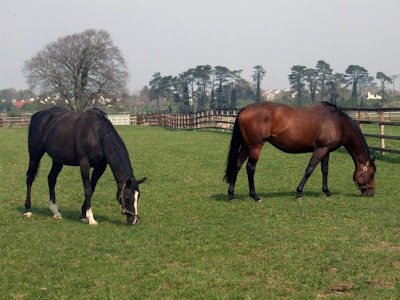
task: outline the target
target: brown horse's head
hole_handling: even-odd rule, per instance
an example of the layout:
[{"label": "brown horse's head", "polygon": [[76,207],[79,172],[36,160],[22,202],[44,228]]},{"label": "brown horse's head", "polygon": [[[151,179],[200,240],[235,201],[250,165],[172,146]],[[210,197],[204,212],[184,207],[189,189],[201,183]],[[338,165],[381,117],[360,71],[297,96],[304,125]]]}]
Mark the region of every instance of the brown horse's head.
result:
[{"label": "brown horse's head", "polygon": [[374,163],[375,157],[373,157],[365,164],[360,164],[357,168],[355,172],[354,171],[353,179],[357,187],[361,192],[362,197],[363,196],[373,196],[375,191],[375,180],[374,175],[376,171],[376,167]]}]

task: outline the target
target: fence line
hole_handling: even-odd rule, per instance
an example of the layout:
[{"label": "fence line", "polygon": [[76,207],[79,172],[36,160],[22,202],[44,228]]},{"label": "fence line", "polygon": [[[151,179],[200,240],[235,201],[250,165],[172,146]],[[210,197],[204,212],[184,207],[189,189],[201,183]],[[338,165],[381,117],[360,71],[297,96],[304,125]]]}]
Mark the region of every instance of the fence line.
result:
[{"label": "fence line", "polygon": [[[128,115],[130,114],[118,115],[108,115],[110,121],[115,125],[136,125],[159,126],[180,130],[208,130],[231,131],[239,109],[218,109],[203,111],[186,115],[168,114]],[[385,126],[400,126],[400,108],[390,108],[386,109],[343,109],[350,117],[358,121],[362,130],[363,124],[371,124],[379,126],[379,134],[374,134],[364,133],[365,137],[376,138],[380,140],[380,147],[370,147],[370,149],[378,151],[382,153],[387,152],[400,154],[400,149],[391,149],[386,147],[386,140],[400,140],[400,136],[389,135],[385,134]],[[9,126],[25,126],[29,125],[30,117],[0,117],[0,127]]]}]

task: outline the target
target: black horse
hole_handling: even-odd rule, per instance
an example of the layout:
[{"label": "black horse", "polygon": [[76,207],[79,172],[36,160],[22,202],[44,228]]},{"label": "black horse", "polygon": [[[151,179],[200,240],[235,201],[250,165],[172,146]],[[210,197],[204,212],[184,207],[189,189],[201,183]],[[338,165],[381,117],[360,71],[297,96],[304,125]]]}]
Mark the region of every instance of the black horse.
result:
[{"label": "black horse", "polygon": [[[138,218],[137,204],[140,194],[138,185],[146,181],[146,177],[136,181],[127,150],[123,141],[107,118],[105,113],[98,109],[92,109],[82,113],[74,113],[62,108],[52,108],[35,113],[32,117],[29,128],[28,143],[30,161],[26,176],[27,192],[25,204],[27,218],[31,216],[31,187],[37,173],[41,158],[46,152],[52,158],[53,162],[48,178],[48,182],[50,194],[50,208],[54,214],[54,218],[62,218],[56,206],[55,187],[57,177],[64,165],[79,166],[83,183],[85,199],[82,208],[81,220],[89,219],[89,225],[97,226],[91,208],[91,198],[96,186],[97,182],[109,164],[118,187],[117,198],[122,207],[122,213],[127,216],[128,225],[134,225]],[[90,178],[90,168],[94,169]]]}]

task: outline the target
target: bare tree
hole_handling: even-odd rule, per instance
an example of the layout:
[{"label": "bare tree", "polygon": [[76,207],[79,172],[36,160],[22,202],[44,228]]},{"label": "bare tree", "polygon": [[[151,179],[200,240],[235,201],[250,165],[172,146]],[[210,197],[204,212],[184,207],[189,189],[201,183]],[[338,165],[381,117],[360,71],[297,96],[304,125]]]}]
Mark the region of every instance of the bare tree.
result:
[{"label": "bare tree", "polygon": [[111,98],[115,99],[125,92],[128,76],[125,61],[119,49],[114,45],[108,32],[101,30],[90,29],[83,32],[65,36],[47,45],[34,56],[25,62],[24,71],[29,86],[33,89],[38,89],[41,93],[52,94],[62,99],[71,110],[76,111],[82,111],[91,106],[96,104],[99,99],[104,98]]}]

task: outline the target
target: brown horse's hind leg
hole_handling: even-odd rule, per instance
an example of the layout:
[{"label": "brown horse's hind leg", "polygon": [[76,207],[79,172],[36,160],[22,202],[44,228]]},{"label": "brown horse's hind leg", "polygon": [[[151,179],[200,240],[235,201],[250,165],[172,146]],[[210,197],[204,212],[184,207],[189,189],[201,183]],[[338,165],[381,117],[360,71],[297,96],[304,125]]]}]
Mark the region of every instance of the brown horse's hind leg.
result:
[{"label": "brown horse's hind leg", "polygon": [[321,169],[323,178],[322,187],[323,192],[328,196],[326,197],[333,197],[333,196],[332,192],[331,194],[328,188],[328,178],[329,160],[329,151],[321,161]]},{"label": "brown horse's hind leg", "polygon": [[251,149],[250,152],[249,159],[246,166],[248,178],[250,196],[257,202],[261,202],[261,201],[257,194],[256,195],[254,180],[254,176],[256,168],[256,165],[259,158],[262,145],[260,147],[256,147]]},{"label": "brown horse's hind leg", "polygon": [[228,189],[229,201],[233,201],[234,199],[234,193],[235,185],[238,173],[240,170],[244,162],[245,162],[249,155],[249,152],[248,147],[243,145],[240,150],[239,156],[237,162],[237,170],[235,175],[234,176],[233,180],[230,184]]},{"label": "brown horse's hind leg", "polygon": [[328,149],[322,148],[316,148],[314,152],[306,169],[303,178],[297,188],[296,199],[301,201],[302,197],[302,192],[305,185],[309,177],[310,177],[318,163],[327,155],[328,151]]}]

